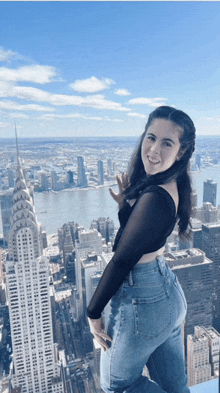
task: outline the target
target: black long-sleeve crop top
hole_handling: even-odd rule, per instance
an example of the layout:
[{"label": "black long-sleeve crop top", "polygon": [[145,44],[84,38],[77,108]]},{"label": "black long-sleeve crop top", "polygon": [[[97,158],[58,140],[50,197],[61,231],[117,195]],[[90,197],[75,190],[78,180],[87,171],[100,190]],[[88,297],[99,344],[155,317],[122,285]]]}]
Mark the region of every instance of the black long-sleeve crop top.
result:
[{"label": "black long-sleeve crop top", "polygon": [[131,206],[127,202],[119,212],[120,227],[116,237],[113,249],[114,255],[106,267],[99,283],[87,309],[87,316],[92,319],[97,319],[101,317],[101,313],[108,302],[117,291],[128,274],[144,254],[150,253],[160,249],[165,243],[167,238],[173,230],[176,222],[176,208],[173,199],[165,189],[159,186],[149,186],[141,194],[133,206]]}]

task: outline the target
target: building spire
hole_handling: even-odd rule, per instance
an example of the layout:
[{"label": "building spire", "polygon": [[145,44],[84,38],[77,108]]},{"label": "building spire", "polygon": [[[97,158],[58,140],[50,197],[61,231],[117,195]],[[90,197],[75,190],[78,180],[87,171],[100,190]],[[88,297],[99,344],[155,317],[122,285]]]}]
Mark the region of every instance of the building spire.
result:
[{"label": "building spire", "polygon": [[16,145],[17,159],[17,163],[19,167],[20,165],[20,159],[18,145],[17,131],[16,126],[16,122],[15,124],[15,133]]},{"label": "building spire", "polygon": [[[35,237],[38,239],[38,224],[36,217],[32,198],[29,190],[26,183],[21,165],[18,144],[16,124],[15,125],[16,150],[17,152],[17,168],[15,184],[13,195],[13,200],[12,215],[10,220],[9,243],[9,247],[11,254],[16,261],[17,259],[17,248],[15,238],[18,231],[23,228],[29,228],[33,232]],[[40,246],[36,246],[35,255],[39,255]],[[39,244],[37,239],[36,244]]]}]

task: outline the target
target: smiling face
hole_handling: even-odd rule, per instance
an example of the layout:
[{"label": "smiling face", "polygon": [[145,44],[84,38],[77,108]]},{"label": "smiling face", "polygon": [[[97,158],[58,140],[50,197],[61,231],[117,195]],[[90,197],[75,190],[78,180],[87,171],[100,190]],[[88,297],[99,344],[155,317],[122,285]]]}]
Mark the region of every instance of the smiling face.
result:
[{"label": "smiling face", "polygon": [[146,134],[142,143],[141,152],[141,156],[145,171],[147,175],[153,175],[166,170],[170,168],[177,159],[178,161],[181,157],[181,152],[180,137],[183,132],[183,129],[170,120],[162,119],[155,119],[148,128]]}]

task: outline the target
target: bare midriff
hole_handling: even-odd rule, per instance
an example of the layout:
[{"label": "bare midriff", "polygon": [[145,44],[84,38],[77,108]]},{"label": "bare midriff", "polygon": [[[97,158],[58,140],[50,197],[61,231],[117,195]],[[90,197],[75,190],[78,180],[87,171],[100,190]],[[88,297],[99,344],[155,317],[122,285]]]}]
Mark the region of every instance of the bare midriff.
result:
[{"label": "bare midriff", "polygon": [[137,264],[149,263],[156,259],[156,258],[164,253],[165,248],[163,245],[163,247],[156,251],[146,254],[144,254],[138,262]]}]

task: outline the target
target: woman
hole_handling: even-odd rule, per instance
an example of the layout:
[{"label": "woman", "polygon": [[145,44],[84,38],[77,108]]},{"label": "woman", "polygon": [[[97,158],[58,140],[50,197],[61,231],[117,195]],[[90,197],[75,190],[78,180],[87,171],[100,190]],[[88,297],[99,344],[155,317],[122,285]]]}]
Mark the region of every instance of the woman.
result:
[{"label": "woman", "polygon": [[[92,333],[103,349],[101,356],[101,385],[104,392],[131,393],[153,392],[182,393],[189,393],[185,369],[181,336],[181,326],[186,314],[186,301],[181,287],[175,275],[169,268],[163,258],[164,246],[167,238],[173,230],[177,219],[180,236],[186,235],[189,225],[191,205],[190,201],[191,189],[189,176],[187,172],[190,158],[194,150],[195,138],[195,128],[191,119],[183,112],[167,106],[162,106],[153,111],[150,115],[146,126],[130,165],[129,173],[118,179],[119,195],[110,190],[112,196],[119,204],[119,214],[120,228],[116,237],[113,249],[115,253],[104,272],[87,310],[88,319]],[[111,312],[109,318],[107,333],[105,333],[101,317],[101,312],[111,298]],[[142,375],[143,367],[148,361],[152,381]]]}]

